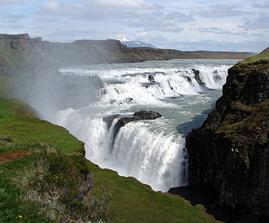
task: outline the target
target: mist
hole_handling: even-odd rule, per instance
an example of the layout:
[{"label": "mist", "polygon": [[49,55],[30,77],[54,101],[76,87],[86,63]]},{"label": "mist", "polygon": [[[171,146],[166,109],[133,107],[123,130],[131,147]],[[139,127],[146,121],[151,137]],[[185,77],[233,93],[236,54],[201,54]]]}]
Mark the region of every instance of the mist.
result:
[{"label": "mist", "polygon": [[[129,49],[118,41],[109,40],[105,41],[90,41],[84,40],[71,43],[54,43],[44,42],[40,39],[32,39],[26,35],[7,41],[6,48],[12,46],[10,50],[21,61],[13,66],[15,75],[10,78],[11,96],[26,102],[35,110],[39,118],[46,120],[63,127],[70,131],[74,136],[85,143],[85,154],[87,159],[104,168],[108,168],[116,171],[122,176],[132,176],[144,183],[150,185],[154,190],[167,192],[170,188],[188,185],[188,156],[185,147],[185,137],[180,128],[179,123],[189,123],[204,111],[209,109],[214,102],[220,95],[220,90],[226,81],[227,71],[237,60],[180,60],[166,61],[170,59],[178,59],[185,55],[186,58],[215,56],[212,58],[232,55],[237,57],[243,54],[187,52],[145,48]],[[155,120],[148,120],[143,118],[119,125],[126,118],[134,116],[134,112],[142,111],[146,113],[150,111],[158,112],[160,116]],[[149,61],[142,63],[126,63],[130,62],[138,62],[151,59],[156,61]],[[111,120],[110,124],[105,120]]]},{"label": "mist", "polygon": [[[18,36],[7,36],[4,46],[8,50],[18,58],[20,62],[15,64],[9,78],[10,88],[8,94],[9,95],[23,101],[31,106],[36,112],[40,118],[50,120],[53,115],[58,111],[69,107],[77,109],[88,105],[96,101],[98,89],[102,88],[102,81],[98,76],[94,75],[90,76],[74,75],[65,74],[60,72],[61,69],[84,65],[108,63],[118,62],[121,58],[121,46],[119,42],[114,40],[102,41],[76,41],[72,43],[52,43],[43,41],[39,38],[32,39],[27,34]],[[12,45],[14,49],[9,49]]]}]

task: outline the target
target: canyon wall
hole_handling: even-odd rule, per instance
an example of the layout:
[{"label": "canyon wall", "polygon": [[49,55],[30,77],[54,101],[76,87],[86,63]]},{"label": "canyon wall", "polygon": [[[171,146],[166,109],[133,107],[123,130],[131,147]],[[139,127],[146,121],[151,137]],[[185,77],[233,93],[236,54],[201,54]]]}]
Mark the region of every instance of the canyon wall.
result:
[{"label": "canyon wall", "polygon": [[201,128],[193,130],[188,136],[186,145],[189,153],[190,163],[191,182],[194,187],[199,188],[206,186],[216,193],[218,197],[218,204],[234,209],[244,208],[254,215],[263,216],[269,216],[269,48],[257,56],[252,57],[237,64],[229,70],[227,81],[223,88],[223,96],[217,101],[215,109],[209,114],[208,118]]}]

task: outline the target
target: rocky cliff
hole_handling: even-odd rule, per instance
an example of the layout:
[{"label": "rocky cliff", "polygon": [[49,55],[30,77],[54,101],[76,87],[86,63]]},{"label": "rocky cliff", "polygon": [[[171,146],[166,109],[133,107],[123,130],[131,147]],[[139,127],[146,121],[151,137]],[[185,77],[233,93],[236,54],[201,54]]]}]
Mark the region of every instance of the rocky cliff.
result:
[{"label": "rocky cliff", "polygon": [[269,48],[257,56],[249,58],[231,68],[228,75],[227,82],[223,88],[223,96],[217,101],[215,109],[209,114],[208,118],[201,128],[193,130],[187,137],[187,147],[190,159],[190,169],[192,185],[197,188],[206,187],[217,193],[219,205],[235,209],[245,208],[250,213],[257,216],[269,216]]}]

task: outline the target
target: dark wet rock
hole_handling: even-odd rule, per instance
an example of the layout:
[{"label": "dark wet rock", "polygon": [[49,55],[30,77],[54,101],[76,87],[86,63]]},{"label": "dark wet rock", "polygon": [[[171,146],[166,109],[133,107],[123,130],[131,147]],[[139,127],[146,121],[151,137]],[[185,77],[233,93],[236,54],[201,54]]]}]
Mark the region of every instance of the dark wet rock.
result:
[{"label": "dark wet rock", "polygon": [[221,79],[222,79],[220,75],[216,74],[215,73],[214,77],[213,77],[215,82],[221,81]]},{"label": "dark wet rock", "polygon": [[220,73],[219,75],[218,70],[214,70],[213,73],[213,77],[215,82],[217,82],[221,80],[222,79]]},{"label": "dark wet rock", "polygon": [[192,68],[192,70],[195,76],[199,76],[200,75],[200,71],[196,69]]},{"label": "dark wet rock", "polygon": [[156,82],[153,75],[151,73],[148,77],[148,79],[150,83],[155,82]]},{"label": "dark wet rock", "polygon": [[158,82],[151,82],[149,83],[142,83],[142,86],[146,88],[149,88],[151,86],[160,86],[160,83]]},{"label": "dark wet rock", "polygon": [[115,125],[114,130],[114,139],[118,133],[120,128],[131,122],[135,121],[146,120],[153,120],[161,117],[161,114],[157,112],[151,111],[146,111],[142,110],[144,111],[135,112],[132,116],[123,117],[119,119]]},{"label": "dark wet rock", "polygon": [[126,98],[125,100],[124,98],[124,103],[131,103],[135,100],[132,98]]},{"label": "dark wet rock", "polygon": [[[204,187],[206,185],[217,194],[217,205],[230,208],[232,210],[245,210],[255,216],[262,216],[268,220],[269,214],[269,55],[267,61],[260,62],[254,58],[240,63],[231,68],[226,83],[223,88],[223,96],[217,101],[215,109],[211,112],[201,128],[195,129],[187,136],[186,143],[190,159],[190,164],[191,184],[196,188]],[[269,52],[265,52],[262,57],[266,57]]]},{"label": "dark wet rock", "polygon": [[185,79],[190,83],[192,83],[192,79],[188,76],[184,76]]},{"label": "dark wet rock", "polygon": [[143,111],[136,112],[134,113],[134,117],[138,118],[140,120],[151,120],[156,119],[161,117],[161,114],[157,112],[151,111],[147,111],[143,110]]},{"label": "dark wet rock", "polygon": [[126,116],[119,115],[119,114],[108,116],[103,118],[104,121],[107,125],[108,129],[110,129],[114,120],[117,119],[119,119],[118,120],[115,125],[113,131],[113,137],[112,148],[114,144],[114,141],[121,127],[122,127],[129,123],[134,121],[147,120],[154,120],[163,116],[160,113],[152,111],[147,111],[143,110],[141,111],[136,112],[132,115]]},{"label": "dark wet rock", "polygon": [[115,135],[117,135],[118,132],[120,128],[133,121],[136,121],[140,119],[137,119],[137,118],[133,116],[128,116],[130,117],[121,117],[117,122],[115,125],[114,130]]},{"label": "dark wet rock", "polygon": [[121,115],[117,114],[115,115],[114,115],[103,117],[103,120],[107,125],[108,128],[109,130],[114,120],[115,119],[121,117],[119,116]]},{"label": "dark wet rock", "polygon": [[131,116],[121,117],[115,125],[114,130],[114,131],[118,132],[120,128],[131,122],[135,121],[146,120],[153,120],[161,117],[161,114],[157,113],[159,112],[147,111],[140,111],[135,113]]},{"label": "dark wet rock", "polygon": [[168,83],[171,90],[174,90],[173,85],[172,87],[171,83],[169,79]]},{"label": "dark wet rock", "polygon": [[119,90],[116,88],[113,89],[118,93],[116,94],[120,94]]},{"label": "dark wet rock", "polygon": [[195,76],[194,75],[195,79],[199,85],[204,86],[205,86],[205,83],[201,80],[200,75],[200,71],[196,69],[192,68],[192,70]]}]

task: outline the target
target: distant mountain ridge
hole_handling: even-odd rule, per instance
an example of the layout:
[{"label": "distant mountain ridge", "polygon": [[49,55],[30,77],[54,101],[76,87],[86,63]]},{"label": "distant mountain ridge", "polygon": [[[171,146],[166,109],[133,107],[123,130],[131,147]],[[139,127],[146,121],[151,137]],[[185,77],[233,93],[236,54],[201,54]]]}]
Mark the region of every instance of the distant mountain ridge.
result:
[{"label": "distant mountain ridge", "polygon": [[35,64],[42,64],[47,67],[50,66],[55,66],[59,67],[77,65],[109,63],[121,63],[142,62],[148,60],[158,60],[181,59],[242,59],[248,57],[253,54],[245,52],[223,52],[201,51],[183,51],[167,49],[160,49],[145,47],[133,48],[129,48],[117,40],[78,40],[71,43],[59,43],[44,41],[40,38],[32,38],[27,34],[12,35],[4,34],[0,34],[0,59],[3,55],[8,56],[16,55],[20,56],[23,55],[23,59]]},{"label": "distant mountain ridge", "polygon": [[140,41],[132,41],[128,40],[122,41],[120,40],[122,44],[127,46],[129,48],[158,48],[153,45],[149,43],[147,43]]}]

